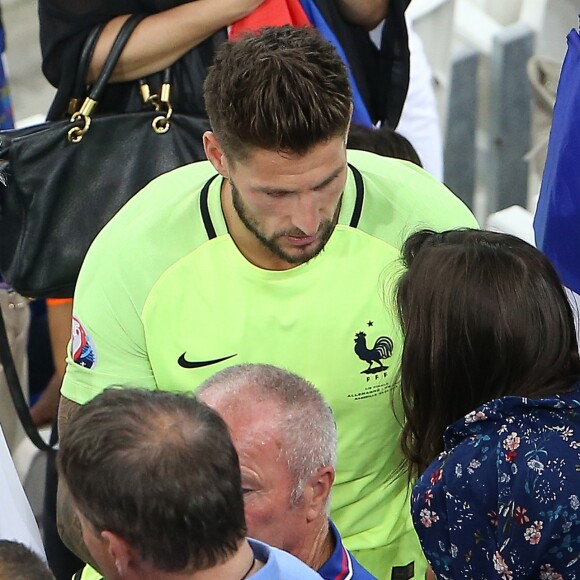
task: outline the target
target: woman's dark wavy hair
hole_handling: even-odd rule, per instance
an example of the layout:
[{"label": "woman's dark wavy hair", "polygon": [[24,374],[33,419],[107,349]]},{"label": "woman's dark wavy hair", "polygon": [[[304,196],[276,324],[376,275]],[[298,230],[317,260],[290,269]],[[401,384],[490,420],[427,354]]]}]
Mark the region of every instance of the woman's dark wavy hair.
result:
[{"label": "woman's dark wavy hair", "polygon": [[400,280],[397,295],[398,309],[405,337],[401,369],[402,398],[405,417],[402,435],[402,445],[410,477],[418,476],[443,449],[443,435],[447,426],[481,405],[501,396],[521,396],[537,398],[566,392],[580,377],[580,362],[572,310],[555,270],[543,254],[527,243],[511,235],[475,230],[455,230],[441,233],[422,231],[411,236],[404,245],[403,257],[407,270]]}]

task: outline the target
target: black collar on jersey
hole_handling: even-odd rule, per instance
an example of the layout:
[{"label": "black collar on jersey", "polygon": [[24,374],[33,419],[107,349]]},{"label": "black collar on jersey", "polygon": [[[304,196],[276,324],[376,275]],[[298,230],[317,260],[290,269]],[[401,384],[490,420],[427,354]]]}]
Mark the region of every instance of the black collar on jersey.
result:
[{"label": "black collar on jersey", "polygon": [[[202,189],[200,197],[200,209],[204,226],[209,240],[217,237],[216,231],[211,219],[208,202],[209,191],[211,184],[220,174],[217,174],[208,179]],[[352,172],[355,181],[356,195],[355,203],[349,226],[355,228],[357,227],[361,216],[364,198],[364,183],[360,172],[353,165],[347,164]]]},{"label": "black collar on jersey", "polygon": [[349,225],[354,228],[357,228],[361,216],[364,198],[364,184],[362,176],[360,172],[352,165],[348,163],[348,167],[351,169],[355,181],[356,193],[355,205],[353,211]]},{"label": "black collar on jersey", "polygon": [[201,192],[200,199],[200,208],[203,221],[206,232],[209,240],[214,239],[217,235],[211,219],[208,203],[208,199],[209,189],[211,184],[220,174],[216,174],[209,179],[205,184]]}]

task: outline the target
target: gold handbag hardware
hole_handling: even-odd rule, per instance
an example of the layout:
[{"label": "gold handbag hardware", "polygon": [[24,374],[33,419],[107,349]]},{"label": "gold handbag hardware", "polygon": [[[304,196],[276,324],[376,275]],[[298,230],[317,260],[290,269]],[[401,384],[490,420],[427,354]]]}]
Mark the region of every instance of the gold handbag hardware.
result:
[{"label": "gold handbag hardware", "polygon": [[148,83],[142,78],[139,82],[139,88],[142,99],[144,104],[153,106],[156,111],[160,111],[161,107],[159,99],[159,95],[151,93],[150,87]]},{"label": "gold handbag hardware", "polygon": [[173,110],[170,101],[171,86],[169,82],[164,82],[161,88],[159,100],[160,105],[166,109],[165,115],[160,115],[154,118],[152,122],[152,127],[157,134],[164,134],[169,130],[170,124],[169,120],[173,113]]},{"label": "gold handbag hardware", "polygon": [[91,116],[98,102],[87,96],[80,110],[74,113],[71,118],[71,122],[76,122],[82,119],[83,123],[82,126],[76,126],[71,128],[68,132],[68,140],[72,143],[79,143],[85,134],[89,130],[91,123]]}]

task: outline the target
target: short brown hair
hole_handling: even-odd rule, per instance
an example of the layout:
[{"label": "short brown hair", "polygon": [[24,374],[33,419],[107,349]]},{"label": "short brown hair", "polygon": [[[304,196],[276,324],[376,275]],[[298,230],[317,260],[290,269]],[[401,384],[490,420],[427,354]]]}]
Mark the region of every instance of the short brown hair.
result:
[{"label": "short brown hair", "polygon": [[152,561],[157,569],[168,572],[203,570],[224,562],[234,553],[245,536],[246,528],[238,457],[225,424],[218,414],[192,396],[130,388],[115,388],[106,390],[78,410],[62,435],[58,457],[59,470],[79,511],[97,532],[108,530],[121,536],[144,558]]},{"label": "short brown hair", "polygon": [[0,578],[10,579],[14,580],[20,578],[28,580],[54,580],[54,577],[46,565],[37,554],[23,544],[15,541],[5,540],[0,540]]},{"label": "short brown hair", "polygon": [[205,105],[213,129],[226,155],[231,159],[243,159],[252,147],[275,151],[285,151],[303,154],[315,145],[338,135],[345,135],[349,124],[352,100],[350,87],[346,68],[333,46],[312,29],[283,26],[262,28],[257,34],[250,34],[237,41],[224,43],[217,52],[204,84]]}]

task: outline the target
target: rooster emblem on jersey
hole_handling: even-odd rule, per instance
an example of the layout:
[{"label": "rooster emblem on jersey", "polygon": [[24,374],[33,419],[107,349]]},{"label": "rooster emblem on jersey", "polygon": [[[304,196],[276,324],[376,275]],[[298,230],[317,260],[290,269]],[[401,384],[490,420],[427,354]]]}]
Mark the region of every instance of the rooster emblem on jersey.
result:
[{"label": "rooster emblem on jersey", "polygon": [[[368,368],[362,371],[361,374],[369,374],[381,372],[389,367],[383,365],[381,361],[385,360],[391,357],[393,350],[393,342],[388,336],[380,336],[375,342],[372,348],[369,349],[366,342],[366,333],[362,332],[358,332],[354,338],[355,343],[354,350],[358,357],[369,364]],[[378,366],[372,367],[375,362]]]}]

